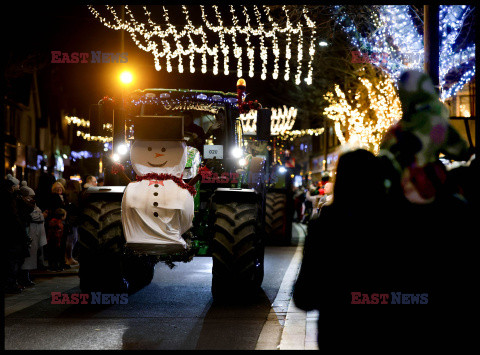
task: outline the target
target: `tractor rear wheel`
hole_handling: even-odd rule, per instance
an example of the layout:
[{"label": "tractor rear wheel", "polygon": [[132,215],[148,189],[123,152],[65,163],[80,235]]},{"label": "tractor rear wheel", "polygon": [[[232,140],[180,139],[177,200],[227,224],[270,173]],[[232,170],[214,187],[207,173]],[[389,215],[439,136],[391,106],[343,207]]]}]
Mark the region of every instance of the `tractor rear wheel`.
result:
[{"label": "tractor rear wheel", "polygon": [[121,201],[93,201],[85,204],[83,208],[79,230],[79,266],[80,288],[85,292],[97,291],[106,292],[132,293],[144,287],[150,283],[153,277],[155,261],[152,257],[135,255],[125,250],[125,240],[121,220]]},{"label": "tractor rear wheel", "polygon": [[288,195],[276,192],[269,192],[266,196],[266,216],[265,225],[266,233],[268,237],[268,241],[274,244],[290,244],[291,240],[291,221],[288,220],[287,211],[287,196]]},{"label": "tractor rear wheel", "polygon": [[245,296],[248,297],[254,295],[260,288],[264,275],[264,246],[259,231],[259,208],[257,204],[233,203],[216,204],[214,208],[215,212],[214,233],[212,248],[213,267],[212,272],[212,294],[215,300],[222,300]]}]

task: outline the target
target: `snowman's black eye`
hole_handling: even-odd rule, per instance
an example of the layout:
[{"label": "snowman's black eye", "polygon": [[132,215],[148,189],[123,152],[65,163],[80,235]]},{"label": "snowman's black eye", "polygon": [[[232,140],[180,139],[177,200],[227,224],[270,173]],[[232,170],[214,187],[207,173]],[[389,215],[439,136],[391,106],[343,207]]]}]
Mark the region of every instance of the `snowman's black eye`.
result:
[{"label": "snowman's black eye", "polygon": [[164,152],[167,150],[164,148],[162,148],[161,151]]},{"label": "snowman's black eye", "polygon": [[150,147],[148,147],[148,151],[152,151],[152,148]]}]

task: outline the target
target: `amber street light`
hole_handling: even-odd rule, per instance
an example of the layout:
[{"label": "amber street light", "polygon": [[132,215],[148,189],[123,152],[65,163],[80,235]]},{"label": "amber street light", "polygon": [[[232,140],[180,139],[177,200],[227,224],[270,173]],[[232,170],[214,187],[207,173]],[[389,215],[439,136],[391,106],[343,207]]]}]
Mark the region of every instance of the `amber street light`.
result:
[{"label": "amber street light", "polygon": [[120,81],[124,84],[130,84],[133,80],[133,76],[129,71],[125,71],[120,74]]}]

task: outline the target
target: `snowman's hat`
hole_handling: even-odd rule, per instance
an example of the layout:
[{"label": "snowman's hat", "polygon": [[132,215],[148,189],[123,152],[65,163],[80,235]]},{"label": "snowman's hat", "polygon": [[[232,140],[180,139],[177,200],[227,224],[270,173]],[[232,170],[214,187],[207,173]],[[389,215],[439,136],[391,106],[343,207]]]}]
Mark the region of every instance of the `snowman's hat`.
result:
[{"label": "snowman's hat", "polygon": [[134,126],[134,140],[145,140],[180,141],[184,140],[184,116],[142,116],[140,117],[135,117]]}]

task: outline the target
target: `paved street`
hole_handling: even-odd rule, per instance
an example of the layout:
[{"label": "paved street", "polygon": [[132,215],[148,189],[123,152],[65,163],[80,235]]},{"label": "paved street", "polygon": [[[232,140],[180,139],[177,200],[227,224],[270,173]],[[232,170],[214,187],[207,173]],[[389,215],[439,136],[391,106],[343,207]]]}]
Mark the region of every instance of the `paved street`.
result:
[{"label": "paved street", "polygon": [[156,268],[154,279],[150,285],[128,298],[128,304],[110,305],[69,305],[51,304],[51,292],[80,293],[77,277],[71,269],[69,275],[43,276],[36,279],[37,285],[18,295],[7,295],[5,301],[5,349],[133,349],[183,350],[208,349],[241,350],[316,349],[316,312],[306,313],[296,308],[291,299],[292,286],[296,278],[301,260],[305,226],[295,225],[293,242],[291,247],[267,246],[265,258],[265,277],[260,295],[254,300],[241,305],[213,305],[210,291],[212,260],[207,257],[198,257],[189,263],[180,263],[172,270],[160,263]]}]

